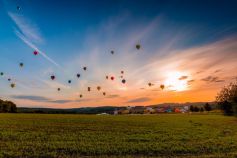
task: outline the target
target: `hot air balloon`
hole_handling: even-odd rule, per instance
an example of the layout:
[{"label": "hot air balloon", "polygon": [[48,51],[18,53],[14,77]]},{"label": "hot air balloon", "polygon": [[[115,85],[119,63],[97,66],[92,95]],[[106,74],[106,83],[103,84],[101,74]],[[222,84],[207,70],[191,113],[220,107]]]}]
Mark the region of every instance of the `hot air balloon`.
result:
[{"label": "hot air balloon", "polygon": [[140,43],[139,45],[138,43],[136,46],[136,50],[137,48],[139,50],[141,47]]},{"label": "hot air balloon", "polygon": [[101,87],[99,86],[97,86],[97,90],[100,91],[101,89]]},{"label": "hot air balloon", "polygon": [[86,71],[87,69],[87,67],[83,67],[83,70]]},{"label": "hot air balloon", "polygon": [[80,98],[84,97],[82,96],[84,95],[80,94]]},{"label": "hot air balloon", "polygon": [[15,85],[13,82],[10,86],[11,86],[12,89],[13,87],[14,89]]},{"label": "hot air balloon", "polygon": [[109,79],[109,76],[106,76],[106,79]]},{"label": "hot air balloon", "polygon": [[88,91],[91,91],[91,87],[88,87]]},{"label": "hot air balloon", "polygon": [[69,85],[72,81],[70,80],[68,80]]},{"label": "hot air balloon", "polygon": [[55,76],[53,74],[51,77],[51,80],[54,80],[55,78]]},{"label": "hot air balloon", "polygon": [[5,74],[2,72],[0,74],[2,76]]},{"label": "hot air balloon", "polygon": [[20,63],[19,66],[22,67],[25,65],[22,63]]},{"label": "hot air balloon", "polygon": [[106,92],[103,92],[104,97],[106,94]]},{"label": "hot air balloon", "polygon": [[59,88],[56,90],[60,91],[62,89]]},{"label": "hot air balloon", "polygon": [[110,53],[113,55],[114,53],[114,51],[112,49]]},{"label": "hot air balloon", "polygon": [[124,74],[124,71],[121,71],[121,74]]},{"label": "hot air balloon", "polygon": [[122,83],[125,84],[126,82],[125,78],[124,80],[123,78]]},{"label": "hot air balloon", "polygon": [[120,76],[120,78],[123,78],[123,76]]},{"label": "hot air balloon", "polygon": [[34,55],[38,55],[39,53],[36,51],[33,52]]},{"label": "hot air balloon", "polygon": [[9,77],[8,79],[9,83],[11,80]]},{"label": "hot air balloon", "polygon": [[80,78],[80,74],[77,74],[77,78]]},{"label": "hot air balloon", "polygon": [[153,84],[149,82],[148,85],[149,87],[150,85],[150,87],[154,85],[155,84]]},{"label": "hot air balloon", "polygon": [[162,90],[165,88],[165,85],[161,84],[160,87]]},{"label": "hot air balloon", "polygon": [[111,80],[114,80],[114,77],[112,75]]}]

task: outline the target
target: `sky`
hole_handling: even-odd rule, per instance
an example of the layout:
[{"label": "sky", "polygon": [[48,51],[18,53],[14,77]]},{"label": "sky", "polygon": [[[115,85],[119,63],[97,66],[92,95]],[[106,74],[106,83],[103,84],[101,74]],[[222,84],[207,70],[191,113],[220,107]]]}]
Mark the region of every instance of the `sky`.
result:
[{"label": "sky", "polygon": [[[23,107],[75,108],[93,106],[113,106],[150,105],[171,102],[179,103],[188,102],[203,102],[214,101],[217,94],[223,86],[235,80],[237,75],[237,1],[227,0],[195,0],[191,1],[181,0],[130,0],[104,0],[98,1],[88,0],[84,1],[78,0],[63,0],[59,1],[49,0],[0,0],[0,72],[5,73],[0,78],[0,98],[4,100],[10,100]],[[55,81],[50,79],[52,75],[56,77]],[[23,67],[18,66],[20,62],[24,63]],[[136,45],[140,45],[141,49],[136,49]],[[40,53],[34,56],[34,50]],[[121,75],[126,82],[122,83]],[[86,90],[91,86],[91,92]],[[73,81],[70,85],[67,80]],[[11,88],[13,82],[16,86]],[[99,85],[101,90],[96,90]],[[81,75],[78,79],[77,73]],[[114,54],[109,53],[113,50]],[[87,70],[82,69],[86,66]],[[113,76],[114,80],[109,79]],[[165,88],[161,89],[162,84]]]}]

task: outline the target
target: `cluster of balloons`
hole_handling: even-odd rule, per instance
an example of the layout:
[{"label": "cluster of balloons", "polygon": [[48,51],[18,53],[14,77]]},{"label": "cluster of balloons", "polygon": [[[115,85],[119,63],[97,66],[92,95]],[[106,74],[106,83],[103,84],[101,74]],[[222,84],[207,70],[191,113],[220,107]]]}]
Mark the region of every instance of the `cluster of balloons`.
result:
[{"label": "cluster of balloons", "polygon": [[[121,70],[120,73],[121,82],[122,84],[126,84],[126,79],[124,79],[124,70]],[[115,79],[115,76],[110,76],[108,75],[104,77],[108,80],[110,79],[112,81],[116,80]],[[33,53],[34,56],[36,56],[40,54],[41,53],[37,50],[34,50]],[[141,49],[141,45],[140,44],[136,44],[135,47],[138,51],[139,50]],[[55,79],[56,81],[56,76],[51,74],[50,79],[54,81]],[[11,88],[15,88],[16,86],[16,84],[15,83],[11,83],[10,86]],[[23,68],[24,67],[24,63],[22,62],[19,63],[20,68]],[[82,76],[80,75],[82,74],[78,73],[77,72],[76,76],[78,79]],[[149,88],[150,87],[154,86],[154,84],[150,82],[148,84]],[[93,89],[91,87],[87,87],[87,91],[89,92]],[[162,84],[161,86],[160,84],[160,88],[163,90],[165,87],[166,86]],[[101,86],[97,86],[96,89],[99,91],[101,91]],[[115,52],[116,51],[112,50],[110,52],[112,56],[113,54],[114,56]],[[15,8],[19,11],[22,9],[20,8],[22,7],[18,6]],[[87,71],[87,67],[85,66],[81,69],[83,69],[83,71]],[[68,84],[71,84],[72,82],[72,81],[70,78],[68,81]],[[2,72],[0,72],[0,76],[4,76],[4,73]],[[61,91],[61,88],[59,87],[58,86],[57,91]],[[105,97],[106,93],[106,92],[102,92],[102,93]],[[84,96],[81,94],[78,96],[81,98]],[[8,81],[11,82],[11,78],[8,78]]]}]

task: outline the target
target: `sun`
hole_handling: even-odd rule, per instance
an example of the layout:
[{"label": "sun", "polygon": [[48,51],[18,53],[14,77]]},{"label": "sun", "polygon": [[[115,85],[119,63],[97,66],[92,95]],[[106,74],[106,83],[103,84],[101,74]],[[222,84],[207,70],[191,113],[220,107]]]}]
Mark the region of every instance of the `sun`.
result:
[{"label": "sun", "polygon": [[174,72],[169,73],[168,72],[167,77],[165,81],[165,87],[166,85],[167,89],[177,91],[184,91],[188,89],[188,84],[186,79],[181,79],[182,76],[187,76],[186,74],[176,71]]}]

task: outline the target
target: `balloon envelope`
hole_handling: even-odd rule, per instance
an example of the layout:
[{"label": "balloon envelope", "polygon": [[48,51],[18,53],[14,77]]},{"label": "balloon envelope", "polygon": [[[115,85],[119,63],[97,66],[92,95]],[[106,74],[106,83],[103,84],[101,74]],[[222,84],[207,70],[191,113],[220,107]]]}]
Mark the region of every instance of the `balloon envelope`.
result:
[{"label": "balloon envelope", "polygon": [[52,74],[51,79],[54,80],[55,78],[54,74],[53,76]]}]

